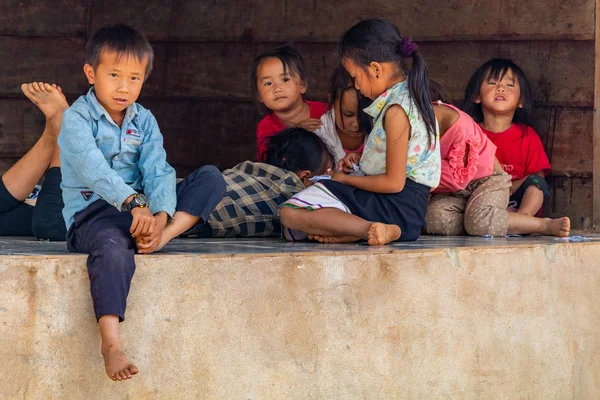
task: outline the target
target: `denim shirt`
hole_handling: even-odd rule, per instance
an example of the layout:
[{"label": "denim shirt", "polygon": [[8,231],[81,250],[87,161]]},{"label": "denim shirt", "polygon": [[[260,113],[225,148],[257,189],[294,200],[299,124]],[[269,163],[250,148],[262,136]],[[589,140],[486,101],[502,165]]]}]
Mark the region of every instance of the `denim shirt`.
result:
[{"label": "denim shirt", "polygon": [[63,215],[68,230],[73,222],[75,214],[83,210],[98,199],[102,199],[119,209],[127,198],[133,194],[143,191],[148,198],[150,211],[154,214],[163,211],[172,216],[176,207],[175,171],[166,161],[166,153],[163,147],[163,139],[155,118],[150,111],[135,103],[129,106],[126,110],[122,126],[118,126],[98,101],[93,86],[86,95],[82,96],[64,112],[58,143],[60,148],[63,198],[64,202]]}]

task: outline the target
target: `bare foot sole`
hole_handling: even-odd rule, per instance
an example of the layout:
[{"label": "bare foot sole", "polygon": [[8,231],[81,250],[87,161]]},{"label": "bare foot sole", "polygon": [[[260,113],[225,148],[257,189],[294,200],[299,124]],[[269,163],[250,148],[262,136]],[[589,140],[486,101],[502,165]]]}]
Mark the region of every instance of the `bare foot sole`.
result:
[{"label": "bare foot sole", "polygon": [[53,84],[53,85],[41,82],[35,82],[31,83],[25,83],[20,86],[23,92],[44,114],[48,120],[60,115],[68,108],[68,103],[60,87]]},{"label": "bare foot sole", "polygon": [[570,219],[567,217],[563,217],[555,219],[545,218],[545,229],[544,234],[549,235],[561,237],[568,237],[570,233]]},{"label": "bare foot sole", "polygon": [[139,372],[138,368],[130,362],[120,346],[121,345],[109,344],[103,344],[102,349],[102,353],[105,363],[106,374],[114,381],[118,381],[130,379]]},{"label": "bare foot sole", "polygon": [[335,237],[331,236],[309,235],[308,234],[308,239],[317,241],[321,243],[349,243],[357,241],[361,239],[359,237],[349,236],[343,236]]},{"label": "bare foot sole", "polygon": [[388,243],[396,240],[400,238],[401,234],[401,230],[399,226],[395,225],[379,223],[372,223],[369,229],[368,234],[368,244],[373,246],[377,246],[384,245]]}]

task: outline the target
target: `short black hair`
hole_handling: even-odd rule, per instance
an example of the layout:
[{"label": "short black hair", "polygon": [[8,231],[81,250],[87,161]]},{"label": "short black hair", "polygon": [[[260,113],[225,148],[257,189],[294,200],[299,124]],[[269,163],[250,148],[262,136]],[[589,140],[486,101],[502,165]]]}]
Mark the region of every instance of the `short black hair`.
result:
[{"label": "short black hair", "polygon": [[332,165],[335,160],[322,140],[313,132],[308,131],[302,128],[287,128],[268,139],[267,151],[263,155],[266,163],[295,173],[302,170],[309,170],[314,175],[320,175],[325,174]]},{"label": "short black hair", "polygon": [[288,73],[291,77],[296,78],[303,84],[308,85],[308,82],[304,60],[300,54],[289,45],[283,45],[262,53],[255,58],[253,63],[251,80],[252,79],[253,96],[259,112],[264,113],[271,112],[264,105],[258,101],[257,74],[258,67],[262,61],[268,58],[274,58],[278,59],[282,62],[284,74]]},{"label": "short black hair", "polygon": [[483,122],[483,113],[481,103],[475,103],[476,98],[479,96],[481,87],[484,81],[492,79],[501,80],[507,74],[509,70],[513,72],[514,77],[518,80],[520,88],[520,101],[524,107],[516,109],[511,122],[531,126],[535,123],[535,115],[533,109],[533,97],[531,88],[528,80],[523,70],[510,59],[495,58],[488,61],[476,70],[466,87],[465,94],[460,107],[464,112],[468,114],[478,123]]},{"label": "short black hair", "polygon": [[132,27],[124,24],[117,24],[100,28],[91,36],[86,45],[86,63],[91,65],[95,70],[100,63],[102,54],[104,51],[116,52],[118,60],[124,56],[133,56],[140,62],[147,61],[147,64],[144,78],[147,79],[151,72],[153,67],[153,61],[154,55],[153,50],[145,35]]}]

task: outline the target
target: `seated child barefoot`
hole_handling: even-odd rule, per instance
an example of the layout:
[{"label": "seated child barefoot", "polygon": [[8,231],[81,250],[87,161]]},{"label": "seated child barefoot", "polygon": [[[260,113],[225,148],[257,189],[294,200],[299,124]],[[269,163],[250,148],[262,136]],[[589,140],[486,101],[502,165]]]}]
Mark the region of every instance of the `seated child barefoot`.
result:
[{"label": "seated child barefoot", "polygon": [[534,120],[532,95],[529,83],[523,71],[509,59],[492,59],[480,67],[471,78],[467,86],[462,106],[463,110],[482,126],[484,134],[497,146],[496,157],[504,169],[512,178],[510,206],[519,213],[527,215],[539,215],[544,201],[550,194],[545,178],[550,171],[551,167],[539,136],[531,127]]},{"label": "seated child barefoot", "polygon": [[175,237],[193,228],[189,233],[201,237],[234,237],[272,236],[281,237],[281,225],[279,219],[279,206],[293,195],[312,184],[311,178],[316,175],[324,175],[333,165],[333,160],[324,143],[313,133],[301,128],[289,128],[269,138],[265,163],[261,163],[246,161],[221,173],[215,167],[207,166],[200,168],[177,185],[178,200],[176,213],[163,232],[160,248]]},{"label": "seated child barefoot", "polygon": [[119,333],[119,323],[125,319],[126,301],[135,268],[135,237],[146,236],[149,243],[144,252],[150,252],[157,246],[168,215],[174,214],[176,201],[175,186],[175,171],[167,162],[161,133],[152,113],[136,103],[144,82],[151,72],[153,60],[153,48],[142,34],[129,26],[119,24],[102,28],[93,34],[86,46],[86,61],[84,72],[92,88],[65,111],[58,141],[60,147],[63,178],[64,218],[68,227],[67,244],[69,251],[89,254],[87,261],[93,303],[102,338],[101,352],[104,358],[106,372],[111,379],[118,381],[132,378],[138,371],[125,354]]},{"label": "seated child barefoot", "polygon": [[359,99],[364,99],[355,88],[354,83],[346,70],[340,65],[333,72],[331,79],[329,94],[329,109],[321,118],[321,126],[314,131],[324,142],[334,156],[336,163],[350,153],[362,154],[366,133],[370,132],[372,125],[371,117],[366,114],[362,109],[368,105],[359,108]]},{"label": "seated child barefoot", "polygon": [[281,46],[261,54],[254,60],[252,72],[252,79],[256,100],[264,106],[269,113],[257,124],[257,160],[264,161],[264,153],[267,147],[266,139],[288,127],[298,127],[313,131],[321,125],[320,117],[327,111],[327,103],[307,101],[303,99],[308,87],[308,83],[303,57],[289,46]]},{"label": "seated child barefoot", "polygon": [[[376,100],[364,111],[374,118],[374,126],[367,139],[359,166],[365,176],[353,176],[340,172],[332,173],[332,180],[324,180],[302,191],[283,204],[280,214],[286,237],[293,240],[311,237],[324,242],[342,242],[363,239],[371,245],[381,245],[397,240],[408,241],[417,240],[423,226],[430,189],[438,185],[440,177],[440,155],[434,115],[429,96],[427,69],[414,43],[408,38],[402,38],[396,27],[388,21],[379,19],[361,21],[344,34],[339,45],[342,64],[354,80],[355,86],[364,96]],[[402,60],[412,58],[412,67],[407,77]]]},{"label": "seated child barefoot", "polygon": [[481,235],[504,236],[508,234],[522,234],[537,233],[545,235],[568,236],[570,229],[570,220],[566,217],[554,220],[509,212],[507,210],[511,177],[504,172],[494,157],[496,148],[479,127],[468,115],[451,105],[438,102],[433,108],[439,125],[442,165],[442,172],[440,184],[434,191],[427,210],[425,231],[429,234],[448,235],[460,235],[465,232],[470,235]]},{"label": "seated child barefoot", "polygon": [[[64,241],[66,237],[66,230],[62,212],[63,205],[61,188],[60,155],[57,140],[64,111],[69,107],[60,87],[54,84],[38,82],[21,85],[22,92],[45,114],[46,122],[43,134],[33,147],[13,166],[3,174],[0,180],[0,236],[35,236],[40,239],[60,241]],[[45,173],[45,180],[35,202],[35,206],[30,205],[29,197],[37,184]]]}]

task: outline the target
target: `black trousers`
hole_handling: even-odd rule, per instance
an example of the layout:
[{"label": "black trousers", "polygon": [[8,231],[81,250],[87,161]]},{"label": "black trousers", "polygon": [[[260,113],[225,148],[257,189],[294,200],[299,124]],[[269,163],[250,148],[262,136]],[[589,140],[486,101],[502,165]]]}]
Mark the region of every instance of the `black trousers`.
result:
[{"label": "black trousers", "polygon": [[59,166],[48,169],[35,208],[16,199],[9,192],[0,178],[0,236],[35,236],[40,239],[56,241],[64,241],[66,237],[66,228],[62,212],[63,206],[62,191],[60,187],[61,181],[61,172]]},{"label": "black trousers", "polygon": [[70,252],[88,253],[87,265],[90,282],[90,287],[95,313],[97,319],[105,315],[117,315],[122,322],[125,318],[126,302],[130,287],[131,280],[136,268],[134,259],[135,251],[135,242],[129,231],[133,219],[130,212],[121,212],[103,200],[97,200],[82,211],[75,215],[74,221],[67,234],[67,247]]}]

